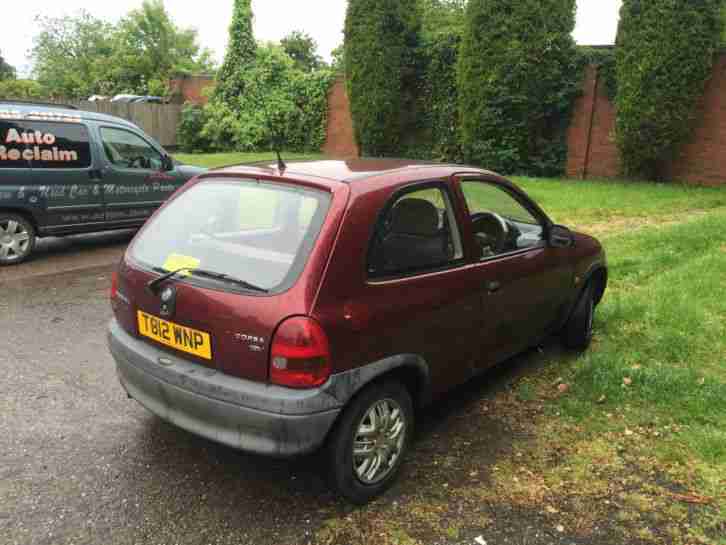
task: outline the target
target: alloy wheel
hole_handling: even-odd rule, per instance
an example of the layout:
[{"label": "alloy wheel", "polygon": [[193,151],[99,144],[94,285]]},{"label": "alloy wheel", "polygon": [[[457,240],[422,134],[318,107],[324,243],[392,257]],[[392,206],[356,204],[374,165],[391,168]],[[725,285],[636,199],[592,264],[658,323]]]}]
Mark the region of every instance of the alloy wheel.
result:
[{"label": "alloy wheel", "polygon": [[26,226],[14,219],[0,219],[0,261],[10,262],[22,260],[29,252],[31,245],[31,235]]},{"label": "alloy wheel", "polygon": [[368,485],[379,483],[387,477],[395,467],[404,447],[407,430],[404,411],[398,402],[392,399],[386,399],[378,401],[369,408],[360,421],[353,442],[353,467],[356,476],[361,483]]}]

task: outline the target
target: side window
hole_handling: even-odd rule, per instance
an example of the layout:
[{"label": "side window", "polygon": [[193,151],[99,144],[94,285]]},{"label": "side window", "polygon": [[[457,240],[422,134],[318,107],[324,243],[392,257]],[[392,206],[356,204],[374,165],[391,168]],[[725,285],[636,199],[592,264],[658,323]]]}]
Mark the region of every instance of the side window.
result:
[{"label": "side window", "polygon": [[105,154],[110,163],[120,168],[155,170],[162,170],[163,163],[161,154],[146,141],[132,132],[126,130],[107,127],[101,127],[101,137]]},{"label": "side window", "polygon": [[472,230],[483,259],[539,245],[543,239],[544,230],[539,220],[508,192],[498,185],[481,181],[463,181],[461,185],[471,216]]},{"label": "side window", "polygon": [[0,121],[0,166],[20,167],[32,165],[33,169],[78,169],[91,167],[91,154],[88,130],[83,124],[65,122],[23,121]]},{"label": "side window", "polygon": [[449,194],[441,187],[427,187],[426,189],[414,190],[394,198],[386,207],[376,227],[368,255],[368,277],[379,278],[408,274],[414,274],[443,267],[462,258],[463,254],[461,239]]}]

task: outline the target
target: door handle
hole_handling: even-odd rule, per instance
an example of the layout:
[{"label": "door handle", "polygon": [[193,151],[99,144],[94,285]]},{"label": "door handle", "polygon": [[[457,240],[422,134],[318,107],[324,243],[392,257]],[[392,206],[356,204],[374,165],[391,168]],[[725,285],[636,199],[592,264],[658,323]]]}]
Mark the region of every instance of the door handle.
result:
[{"label": "door handle", "polygon": [[487,289],[490,294],[498,292],[501,288],[501,283],[497,281],[491,281],[487,283]]}]

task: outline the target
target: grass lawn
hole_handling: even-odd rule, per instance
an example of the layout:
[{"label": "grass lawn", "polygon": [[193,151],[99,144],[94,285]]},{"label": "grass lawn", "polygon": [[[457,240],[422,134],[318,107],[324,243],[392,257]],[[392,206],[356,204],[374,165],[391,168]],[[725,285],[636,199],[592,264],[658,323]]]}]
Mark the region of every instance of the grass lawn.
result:
[{"label": "grass lawn", "polygon": [[[316,536],[317,544],[334,545],[360,541],[375,544],[473,543],[480,534],[489,542],[548,542],[726,544],[726,190],[631,182],[574,181],[519,178],[515,179],[556,221],[597,235],[607,250],[610,268],[610,286],[596,315],[592,349],[581,355],[565,352],[556,341],[504,365],[504,384],[489,386],[503,371],[476,382],[434,430],[419,434],[401,482],[389,495],[359,510],[334,510]],[[549,542],[516,529],[531,525],[553,538]],[[435,417],[430,412],[422,421],[423,428]]]}]

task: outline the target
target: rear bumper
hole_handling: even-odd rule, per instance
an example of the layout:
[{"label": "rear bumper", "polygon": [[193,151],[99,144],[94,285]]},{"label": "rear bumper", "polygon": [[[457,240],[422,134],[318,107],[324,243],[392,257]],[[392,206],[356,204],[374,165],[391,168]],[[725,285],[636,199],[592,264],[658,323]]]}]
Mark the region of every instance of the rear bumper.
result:
[{"label": "rear bumper", "polygon": [[341,410],[340,402],[322,390],[298,391],[243,380],[209,369],[157,348],[128,334],[114,320],[109,324],[108,337],[109,347],[116,362],[118,378],[127,393],[154,414],[190,432],[244,451],[276,457],[288,457],[312,452],[321,445]]}]

